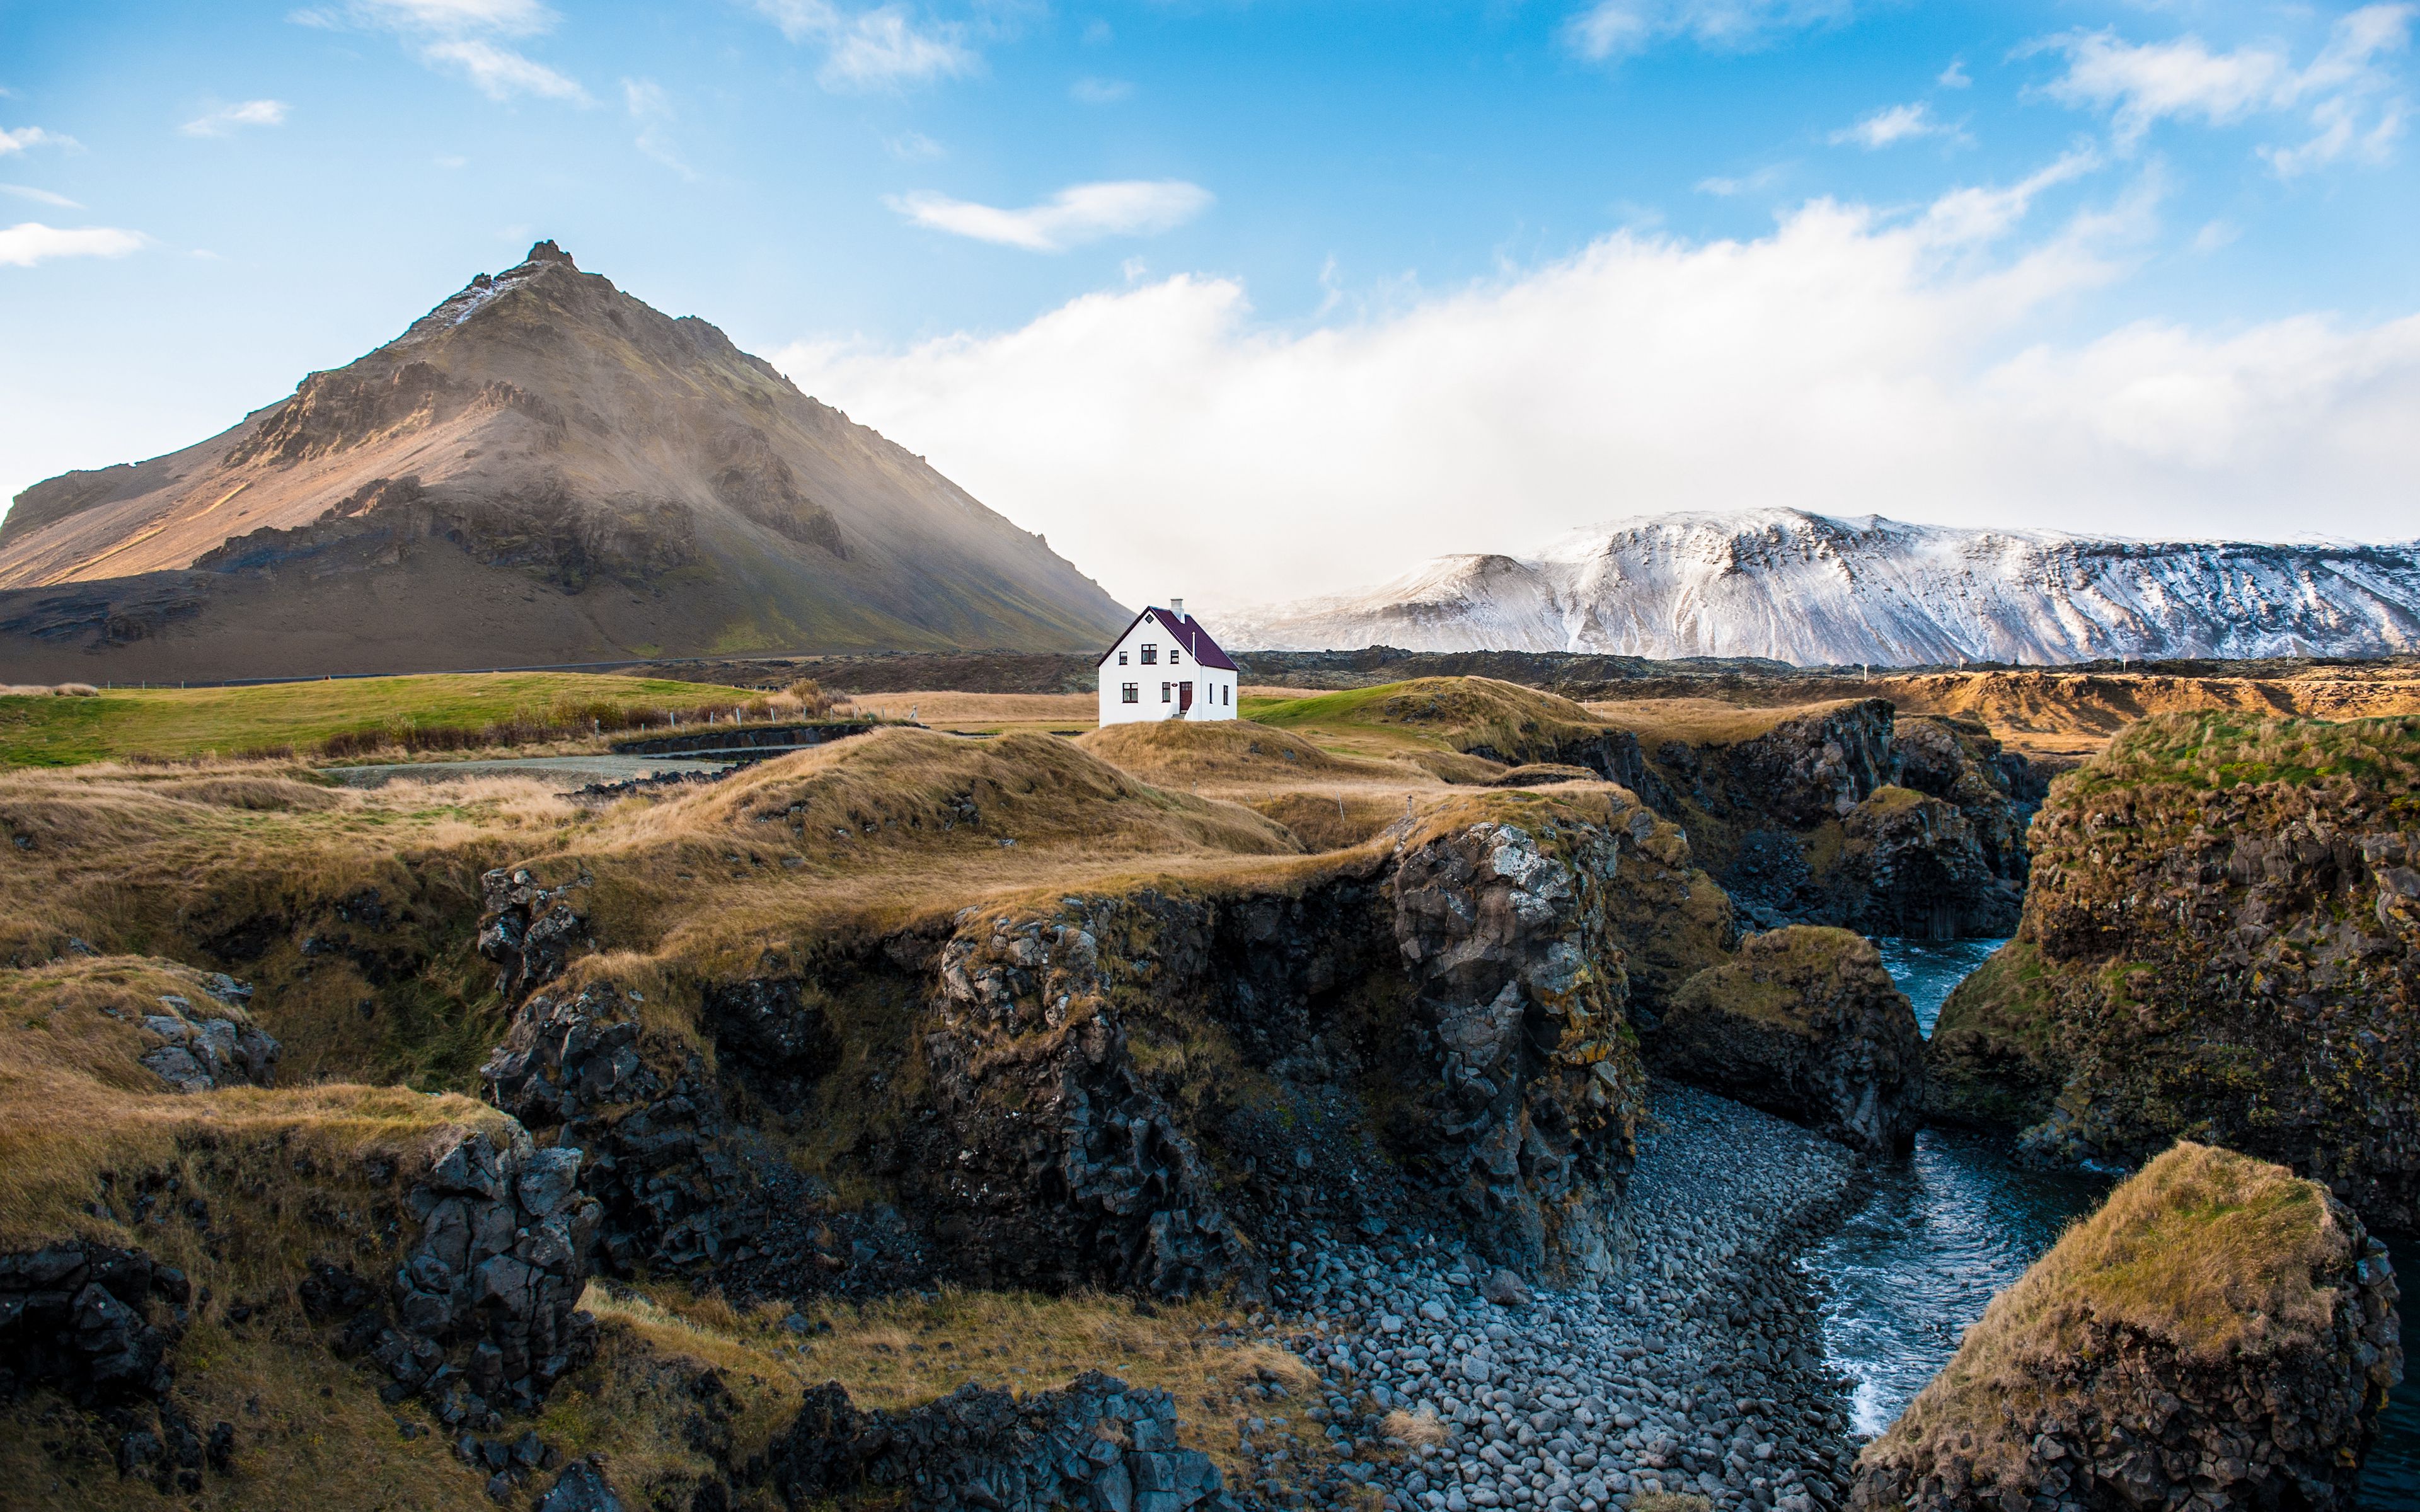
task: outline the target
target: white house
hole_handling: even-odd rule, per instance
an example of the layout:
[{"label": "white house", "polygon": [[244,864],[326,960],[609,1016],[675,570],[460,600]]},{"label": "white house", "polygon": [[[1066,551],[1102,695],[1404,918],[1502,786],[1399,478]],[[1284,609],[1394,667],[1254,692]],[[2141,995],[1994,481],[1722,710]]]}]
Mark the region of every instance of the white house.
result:
[{"label": "white house", "polygon": [[1172,599],[1168,608],[1147,607],[1101,657],[1098,667],[1100,725],[1163,719],[1230,720],[1235,718],[1236,666],[1197,620],[1186,615],[1182,599]]}]

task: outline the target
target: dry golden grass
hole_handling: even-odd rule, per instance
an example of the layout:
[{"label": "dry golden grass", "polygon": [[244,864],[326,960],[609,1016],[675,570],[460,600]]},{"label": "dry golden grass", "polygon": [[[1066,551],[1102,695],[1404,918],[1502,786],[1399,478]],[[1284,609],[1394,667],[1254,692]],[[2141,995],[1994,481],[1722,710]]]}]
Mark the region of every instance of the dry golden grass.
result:
[{"label": "dry golden grass", "polygon": [[1637,1494],[1632,1504],[1632,1512],[1712,1512],[1713,1503],[1707,1497],[1692,1493],[1679,1493],[1668,1491],[1646,1491]]},{"label": "dry golden grass", "polygon": [[1786,704],[1751,706],[1701,698],[1668,698],[1621,702],[1592,702],[1585,706],[1590,713],[1614,727],[1633,732],[1650,755],[1667,740],[1696,746],[1728,746],[1757,738],[1788,719],[1808,715],[1821,716],[1852,701],[1837,699]]},{"label": "dry golden grass", "polygon": [[1231,720],[1201,723],[1171,721],[1109,726],[1083,736],[1076,742],[1086,750],[1147,781],[1169,786],[1200,786],[1220,790],[1355,780],[1398,787],[1429,785],[1435,779],[1410,764],[1335,755],[1297,734],[1254,722]]},{"label": "dry golden grass", "polygon": [[2052,1250],[1993,1301],[1948,1365],[1915,1398],[1896,1424],[1865,1452],[1884,1463],[1910,1458],[1929,1443],[1975,1435],[1978,1479],[1987,1481],[2021,1460],[2026,1444],[2006,1440],[2005,1424],[2032,1422],[2056,1369],[2072,1361],[2095,1323],[2134,1329],[2197,1363],[2264,1358],[2324,1334],[2331,1326],[2337,1294],[2318,1279],[2350,1257],[2350,1237],[2334,1221],[2321,1188],[2283,1167],[2213,1147],[2180,1142],[2117,1188],[2097,1212],[2071,1227]]},{"label": "dry golden grass", "polygon": [[933,729],[967,733],[1015,733],[1085,732],[1096,727],[1098,707],[1096,694],[988,693],[936,690],[851,694],[850,707],[857,713],[901,720],[913,720]]},{"label": "dry golden grass", "polygon": [[1444,1444],[1450,1435],[1435,1412],[1424,1411],[1417,1412],[1395,1409],[1387,1413],[1379,1425],[1382,1436],[1412,1447]]}]

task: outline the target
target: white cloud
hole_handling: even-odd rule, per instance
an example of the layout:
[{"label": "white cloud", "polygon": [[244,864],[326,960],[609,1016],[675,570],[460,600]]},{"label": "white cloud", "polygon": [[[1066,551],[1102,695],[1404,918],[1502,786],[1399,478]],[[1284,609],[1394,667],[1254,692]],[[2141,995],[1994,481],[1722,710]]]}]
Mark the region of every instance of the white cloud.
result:
[{"label": "white cloud", "polygon": [[887,139],[885,143],[886,149],[894,157],[902,161],[929,161],[945,157],[948,151],[940,143],[920,132],[910,131]]},{"label": "white cloud", "polygon": [[255,100],[211,111],[179,127],[181,134],[207,137],[226,135],[242,126],[278,126],[284,124],[289,108],[285,102],[274,100]]},{"label": "white cloud", "polygon": [[0,158],[23,152],[31,147],[52,146],[71,149],[79,146],[75,138],[31,126],[14,129],[0,129]]},{"label": "white cloud", "polygon": [[0,230],[0,266],[30,267],[49,259],[83,256],[116,257],[131,254],[144,245],[146,239],[138,233],[110,227],[57,228],[29,221]]},{"label": "white cloud", "polygon": [[1831,133],[1829,140],[1833,145],[1855,144],[1872,151],[1907,140],[1950,133],[1954,129],[1933,118],[1929,103],[1919,101],[1885,108],[1848,128]]},{"label": "white cloud", "polygon": [[627,113],[640,127],[633,143],[642,154],[676,172],[682,178],[695,182],[699,176],[678,153],[672,141],[668,127],[675,116],[664,88],[651,80],[624,78],[623,83]]},{"label": "white cloud", "polygon": [[2299,146],[2259,149],[2280,175],[2289,175],[2351,156],[2381,161],[2401,131],[2406,110],[2386,58],[2406,49],[2417,7],[2406,4],[2370,5],[2337,19],[2324,46],[2307,67],[2298,69],[2282,43],[2256,43],[2219,53],[2190,33],[2170,42],[2126,43],[2112,30],[2070,33],[2031,44],[2021,52],[2053,51],[2066,55],[2068,69],[2042,91],[2059,102],[2106,113],[2119,148],[2132,150],[2153,126],[2165,118],[2225,127],[2260,116],[2304,110],[2314,133]]},{"label": "white cloud", "polygon": [[902,5],[887,5],[852,14],[828,0],[754,0],[755,8],[768,18],[793,42],[820,44],[826,49],[826,61],[817,77],[830,89],[861,89],[917,83],[974,72],[981,65],[981,58],[964,44],[964,29],[953,23],[918,24]]},{"label": "white cloud", "polygon": [[1777,34],[1843,21],[1853,10],[1853,0],[1598,0],[1567,22],[1564,34],[1567,44],[1581,56],[1592,60],[1607,60],[1637,54],[1662,41],[1684,38],[1708,48],[1739,51],[1761,45]]},{"label": "white cloud", "polygon": [[1005,209],[929,193],[886,197],[885,204],[915,224],[963,237],[1040,252],[1054,252],[1110,236],[1150,234],[1169,230],[1192,219],[1212,202],[1213,196],[1200,186],[1179,180],[1102,182],[1078,185],[1061,191],[1044,204],[1021,209]]},{"label": "white cloud", "polygon": [[1130,98],[1135,90],[1133,85],[1128,81],[1093,77],[1086,77],[1077,81],[1070,88],[1070,96],[1078,102],[1096,105],[1114,103]]},{"label": "white cloud", "polygon": [[1373,582],[1444,551],[1523,549],[1575,525],[1628,512],[1789,504],[1838,513],[2139,534],[2272,535],[2307,528],[2372,538],[2412,535],[2410,481],[2420,470],[2420,316],[2358,326],[2318,316],[2217,332],[2149,323],[2040,342],[2040,325],[2071,319],[2073,296],[2124,278],[2137,253],[2125,215],[2106,205],[2059,220],[2010,222],[2012,198],[2040,208],[2043,178],[2081,172],[2067,159],[2012,191],[1981,191],[1905,217],[1816,200],[1759,239],[1700,241],[1621,232],[1558,262],[1303,331],[1258,322],[1240,283],[1197,275],[1094,292],[1005,332],[958,334],[905,349],[800,343],[775,358],[803,387],[909,445],[988,503],[1048,537],[1129,601],[1168,591],[1172,563],[1205,604],[1280,598]]},{"label": "white cloud", "polygon": [[1769,164],[1745,176],[1735,177],[1710,177],[1700,180],[1694,186],[1697,192],[1719,197],[1731,197],[1770,188],[1779,180],[1784,171],[1782,164]]},{"label": "white cloud", "polygon": [[0,192],[59,208],[85,208],[82,204],[54,192],[31,186],[0,183]]},{"label": "white cloud", "polygon": [[1963,89],[1971,86],[1973,82],[1966,69],[1962,59],[1955,59],[1937,75],[1935,82],[1938,87],[1952,89]]},{"label": "white cloud", "polygon": [[504,100],[522,95],[585,102],[589,96],[578,83],[512,49],[475,39],[460,39],[429,43],[419,51],[425,62],[457,70],[492,100]]},{"label": "white cloud", "polygon": [[559,18],[538,0],[351,0],[343,6],[316,8],[296,13],[292,19],[310,24],[350,24],[453,36],[485,33],[511,36],[535,35],[551,29]]},{"label": "white cloud", "polygon": [[590,105],[592,97],[573,79],[498,39],[533,37],[551,29],[560,18],[538,0],[350,0],[345,5],[306,8],[290,13],[288,20],[305,25],[385,30],[408,41],[424,65],[460,75],[493,100],[504,100],[525,95]]}]

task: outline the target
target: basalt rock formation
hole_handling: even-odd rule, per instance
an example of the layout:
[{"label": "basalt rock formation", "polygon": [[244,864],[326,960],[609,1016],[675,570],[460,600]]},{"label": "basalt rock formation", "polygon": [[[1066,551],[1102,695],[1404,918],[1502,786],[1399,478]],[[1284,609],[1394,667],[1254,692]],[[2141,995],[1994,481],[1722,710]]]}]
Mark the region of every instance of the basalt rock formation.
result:
[{"label": "basalt rock formation", "polygon": [[1736,957],[1684,982],[1649,1041],[1649,1061],[1658,1072],[1714,1089],[1811,1127],[1861,1150],[1885,1154],[1908,1146],[1919,1119],[1924,1044],[1911,1005],[1893,983],[1874,946],[1863,936],[1838,929],[1794,926],[1744,939]]},{"label": "basalt rock formation", "polygon": [[[528,899],[560,896],[526,872],[494,876],[485,940],[509,983],[538,983],[485,1073],[494,1100],[542,1136],[588,1150],[584,1187],[603,1203],[602,1253],[608,1267],[782,1263],[795,1285],[850,1278],[913,1252],[966,1283],[1060,1290],[1096,1286],[1187,1296],[1231,1281],[1257,1288],[1267,1242],[1304,1220],[1353,1221],[1414,1211],[1469,1231],[1493,1258],[1528,1270],[1605,1270],[1645,1087],[1629,1011],[1634,954],[1648,980],[1673,980],[1718,956],[1728,926],[1675,829],[1615,791],[1549,800],[1515,795],[1472,800],[1294,879],[1261,887],[1152,886],[963,912],[938,933],[921,927],[783,972],[706,987],[700,1019],[712,1057],[646,1026],[639,995],[545,960],[553,933],[529,922]],[[870,1120],[845,1160],[898,1192],[899,1234],[805,1241],[775,1209],[794,1180],[754,1156],[744,1128],[797,1103],[840,1058],[832,1005],[874,996],[897,1006],[902,1082],[919,1088],[913,1116]]]},{"label": "basalt rock formation", "polygon": [[1688,825],[1702,861],[1732,896],[1745,918],[1768,928],[1787,923],[1830,924],[1875,934],[1952,937],[2006,934],[2017,922],[2028,864],[2024,830],[2039,791],[2025,759],[2004,752],[1985,729],[1970,721],[1900,716],[1885,700],[1866,699],[1785,715],[1753,736],[1733,740],[1665,739],[1649,752],[1661,787],[1674,795],[1666,811]]},{"label": "basalt rock formation", "polygon": [[2133,1163],[2180,1134],[2220,1141],[2321,1180],[2368,1220],[2394,1228],[2420,1222],[2420,831],[2412,778],[2420,769],[2420,723],[2407,719],[2252,722],[2205,716],[2146,720],[2097,761],[2059,780],[2033,831],[2036,872],[2020,936],[1947,1003],[1931,1047],[1931,1105],[1937,1116],[2024,1127],[2024,1144],[2040,1159]]},{"label": "basalt rock formation", "polygon": [[1079,651],[1118,629],[1126,614],[1040,539],[991,512],[908,452],[812,399],[702,319],[666,317],[541,241],[520,266],[474,280],[394,340],[208,440],[162,458],[52,478],[21,493],[0,529],[0,655],[19,678],[165,680],[584,662],[649,656],[886,648]]},{"label": "basalt rock formation", "polygon": [[861,1412],[836,1382],[808,1390],[799,1415],[742,1478],[771,1487],[792,1509],[885,1494],[920,1512],[950,1512],[967,1505],[1022,1512],[1071,1506],[1131,1512],[1228,1512],[1237,1506],[1207,1456],[1177,1445],[1175,1404],[1166,1391],[1140,1391],[1099,1372],[1087,1372],[1060,1389],[1023,1396],[970,1384],[933,1403],[904,1412]]},{"label": "basalt rock formation", "polygon": [[2389,1392],[2402,1377],[2396,1282],[2383,1250],[2342,1203],[2282,1168],[2209,1147],[2180,1144],[2148,1165],[1992,1304],[1947,1366],[1863,1454],[1850,1504],[1868,1512],[1996,1512],[2011,1506],[2161,1511],[2352,1507],[2361,1461]]}]

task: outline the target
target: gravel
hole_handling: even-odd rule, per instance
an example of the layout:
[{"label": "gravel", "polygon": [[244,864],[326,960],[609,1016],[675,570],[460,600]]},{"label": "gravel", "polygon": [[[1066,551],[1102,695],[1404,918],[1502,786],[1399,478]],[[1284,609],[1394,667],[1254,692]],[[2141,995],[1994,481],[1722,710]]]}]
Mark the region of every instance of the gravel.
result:
[{"label": "gravel", "polygon": [[[1260,1320],[1260,1334],[1292,1348],[1321,1373],[1320,1400],[1290,1400],[1273,1384],[1266,1407],[1233,1425],[1238,1446],[1261,1466],[1260,1481],[1233,1488],[1243,1497],[1283,1504],[1365,1505],[1372,1487],[1392,1512],[1471,1512],[1475,1509],[1592,1512],[1629,1507],[1641,1490],[1703,1494],[1718,1507],[1807,1512],[1840,1504],[1854,1454],[1842,1379],[1824,1365],[1815,1298],[1796,1257],[1847,1210],[1856,1163],[1847,1150],[1808,1132],[1714,1095],[1659,1082],[1652,1094],[1659,1129],[1647,1135],[1624,1200],[1627,1233],[1614,1273],[1568,1288],[1521,1284],[1451,1241],[1417,1232],[1309,1231],[1293,1242],[1274,1277],[1275,1315]],[[1305,1458],[1291,1440],[1314,1435],[1336,1442],[1340,1458],[1303,1484]],[[1435,1420],[1425,1443],[1385,1438],[1382,1422],[1395,1410]]]}]

